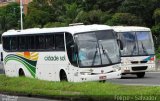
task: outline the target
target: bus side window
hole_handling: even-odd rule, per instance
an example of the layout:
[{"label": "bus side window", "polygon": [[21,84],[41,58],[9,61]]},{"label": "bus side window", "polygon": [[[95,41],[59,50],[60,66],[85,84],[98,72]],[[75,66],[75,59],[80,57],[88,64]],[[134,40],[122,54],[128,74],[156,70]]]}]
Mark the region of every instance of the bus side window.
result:
[{"label": "bus side window", "polygon": [[3,48],[8,51],[10,51],[10,38],[8,37],[3,37]]},{"label": "bus side window", "polygon": [[17,37],[13,36],[15,37],[10,37],[11,39],[10,40],[10,44],[9,44],[11,48],[10,47],[11,51],[15,51],[19,48],[18,47]]},{"label": "bus side window", "polygon": [[64,34],[63,33],[61,34],[62,33],[59,33],[55,34],[55,40],[56,40],[55,44],[56,50],[60,51],[64,51],[65,50],[64,45]]},{"label": "bus side window", "polygon": [[26,43],[25,36],[19,36],[18,38],[19,42],[18,40],[19,44],[19,50],[26,50],[26,45],[25,41]]},{"label": "bus side window", "polygon": [[43,35],[39,35],[37,36],[36,37],[36,49],[40,50],[45,49],[45,36]]},{"label": "bus side window", "polygon": [[27,36],[26,38],[27,42],[27,46],[28,50],[32,50],[36,49],[35,46],[35,36]]},{"label": "bus side window", "polygon": [[47,35],[45,36],[46,44],[46,49],[49,50],[55,50],[55,39],[54,34],[50,34],[52,35]]},{"label": "bus side window", "polygon": [[1,61],[3,61],[3,53],[1,51]]}]

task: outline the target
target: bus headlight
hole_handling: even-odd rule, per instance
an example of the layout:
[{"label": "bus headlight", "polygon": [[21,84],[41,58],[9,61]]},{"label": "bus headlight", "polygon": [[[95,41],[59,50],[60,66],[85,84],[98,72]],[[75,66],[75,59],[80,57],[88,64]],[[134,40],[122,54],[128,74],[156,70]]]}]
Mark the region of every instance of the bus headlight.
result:
[{"label": "bus headlight", "polygon": [[89,72],[80,72],[81,75],[91,75],[91,73]]},{"label": "bus headlight", "polygon": [[120,71],[121,69],[122,68],[118,65],[114,65],[116,66],[113,66],[114,71]]},{"label": "bus headlight", "polygon": [[130,64],[130,61],[123,61],[122,64]]},{"label": "bus headlight", "polygon": [[154,61],[150,60],[149,59],[148,63],[156,63]]}]

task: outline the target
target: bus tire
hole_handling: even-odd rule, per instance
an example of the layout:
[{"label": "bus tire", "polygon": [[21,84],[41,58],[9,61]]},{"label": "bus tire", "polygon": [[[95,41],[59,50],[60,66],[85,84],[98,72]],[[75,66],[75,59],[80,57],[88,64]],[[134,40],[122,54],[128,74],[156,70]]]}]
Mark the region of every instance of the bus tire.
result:
[{"label": "bus tire", "polygon": [[20,78],[21,76],[25,76],[25,74],[22,68],[20,68],[19,70],[19,74]]},{"label": "bus tire", "polygon": [[105,80],[100,80],[99,82],[101,83],[105,83],[107,81]]},{"label": "bus tire", "polygon": [[141,72],[136,74],[138,78],[143,78],[145,76],[145,72]]},{"label": "bus tire", "polygon": [[60,81],[68,81],[67,78],[67,76],[64,70],[61,70],[60,73]]}]

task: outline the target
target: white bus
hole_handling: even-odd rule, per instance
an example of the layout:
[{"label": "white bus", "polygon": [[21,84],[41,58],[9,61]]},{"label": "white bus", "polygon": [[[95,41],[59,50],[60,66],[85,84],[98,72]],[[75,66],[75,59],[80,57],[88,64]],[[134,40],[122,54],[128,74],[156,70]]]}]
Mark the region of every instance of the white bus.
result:
[{"label": "white bus", "polygon": [[121,58],[122,68],[122,74],[136,74],[138,78],[142,78],[145,76],[145,72],[147,71],[154,70],[155,68],[155,58],[154,45],[152,37],[151,30],[150,29],[145,27],[127,26],[114,26],[112,27],[117,34],[117,37],[120,43]]},{"label": "white bus", "polygon": [[4,62],[5,74],[12,77],[23,76],[31,77],[44,80],[57,81],[62,81],[64,80],[72,82],[91,81],[104,81],[107,79],[117,78],[121,78],[120,63],[120,55],[117,42],[115,38],[115,33],[114,35],[113,30],[111,27],[104,25],[77,25],[79,26],[74,26],[54,28],[41,28],[43,29],[36,28],[17,31],[13,30],[3,33],[2,38],[4,53]]}]

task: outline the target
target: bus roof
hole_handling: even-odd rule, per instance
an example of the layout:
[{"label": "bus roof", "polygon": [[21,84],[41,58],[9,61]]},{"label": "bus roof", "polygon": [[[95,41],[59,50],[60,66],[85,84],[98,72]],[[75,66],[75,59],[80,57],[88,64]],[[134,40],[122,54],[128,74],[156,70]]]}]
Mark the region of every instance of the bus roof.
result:
[{"label": "bus roof", "polygon": [[126,32],[139,31],[150,31],[150,28],[145,27],[133,26],[112,26],[113,30],[116,32]]},{"label": "bus roof", "polygon": [[46,33],[61,32],[68,32],[72,34],[79,33],[87,32],[91,31],[104,30],[113,30],[110,26],[104,25],[92,24],[94,25],[81,25],[73,26],[63,27],[47,28],[33,28],[22,30],[10,30],[6,32],[3,33],[2,36],[12,35],[16,35],[29,34],[35,34]]}]

